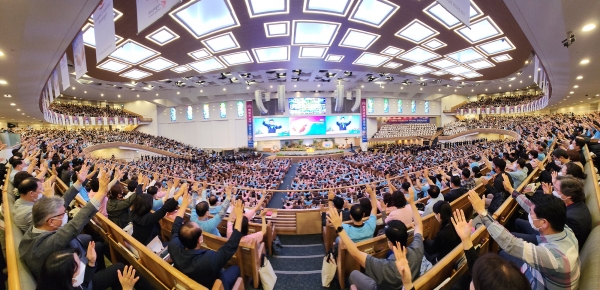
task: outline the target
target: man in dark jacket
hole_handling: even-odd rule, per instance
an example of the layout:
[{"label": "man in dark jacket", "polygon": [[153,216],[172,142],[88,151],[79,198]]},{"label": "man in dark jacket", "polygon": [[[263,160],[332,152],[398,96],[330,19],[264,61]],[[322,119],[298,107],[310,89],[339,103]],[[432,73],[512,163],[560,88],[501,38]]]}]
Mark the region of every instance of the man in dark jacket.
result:
[{"label": "man in dark jacket", "polygon": [[495,174],[492,178],[493,180],[491,185],[490,180],[486,180],[484,177],[482,180],[486,187],[486,191],[489,195],[493,195],[490,203],[487,211],[493,214],[503,203],[510,193],[506,191],[503,184],[504,180],[503,176],[507,176],[509,180],[511,185],[514,186],[514,182],[509,174],[505,174],[506,162],[502,159],[498,158],[494,158],[492,162],[492,168]]},{"label": "man in dark jacket", "polygon": [[461,181],[460,177],[456,176],[452,176],[450,180],[450,187],[452,189],[448,193],[444,195],[444,200],[449,203],[450,203],[457,199],[466,193],[468,191],[463,187],[461,185]]},{"label": "man in dark jacket", "polygon": [[[232,266],[225,270],[223,268],[236,252],[242,236],[241,232],[243,212],[243,204],[241,200],[237,200],[234,207],[234,211],[237,218],[234,225],[234,230],[228,241],[217,251],[202,249],[201,245],[203,241],[201,228],[196,223],[189,221],[184,224],[183,217],[185,210],[178,211],[172,229],[172,237],[169,245],[168,250],[176,268],[197,282],[210,289],[218,278],[221,280],[226,290],[231,289],[240,273],[239,266]],[[187,208],[191,202],[191,198],[189,194],[185,194],[180,208]]]}]

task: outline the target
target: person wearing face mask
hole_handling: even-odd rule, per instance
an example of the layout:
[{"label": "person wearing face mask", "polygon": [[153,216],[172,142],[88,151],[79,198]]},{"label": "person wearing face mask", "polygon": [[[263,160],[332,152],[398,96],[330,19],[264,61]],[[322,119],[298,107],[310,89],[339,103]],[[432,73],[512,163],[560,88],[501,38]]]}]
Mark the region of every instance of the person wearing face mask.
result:
[{"label": "person wearing face mask", "polygon": [[14,202],[13,217],[14,222],[22,232],[26,232],[31,227],[32,219],[32,207],[37,200],[43,196],[47,196],[50,197],[54,195],[54,177],[49,179],[43,183],[39,180],[33,177],[29,177],[20,182],[18,189],[20,196],[20,198]]},{"label": "person wearing face mask", "polygon": [[433,205],[433,210],[436,219],[440,224],[440,228],[433,240],[426,240],[424,243],[425,253],[425,257],[434,265],[456,247],[461,242],[451,222],[452,212],[450,204],[444,201],[439,201]]},{"label": "person wearing face mask", "polygon": [[580,158],[580,162],[581,162],[584,167],[586,163],[586,162],[584,154],[582,149],[585,145],[585,142],[582,138],[576,137],[569,146],[569,150],[574,150],[579,154]]}]

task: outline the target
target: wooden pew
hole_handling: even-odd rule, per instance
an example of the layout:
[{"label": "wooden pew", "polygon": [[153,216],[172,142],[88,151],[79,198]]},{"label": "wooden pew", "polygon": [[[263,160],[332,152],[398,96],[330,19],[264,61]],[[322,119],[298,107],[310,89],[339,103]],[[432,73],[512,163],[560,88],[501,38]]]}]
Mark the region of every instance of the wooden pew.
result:
[{"label": "wooden pew", "polygon": [[598,226],[600,222],[600,186],[598,186],[598,175],[596,172],[591,160],[588,147],[583,148],[586,164],[584,167],[587,177],[584,183],[584,189],[586,197],[586,204],[592,216],[592,230],[581,250],[579,255],[581,264],[580,267],[581,270],[579,284],[579,289],[600,289],[600,276],[597,274],[600,270],[600,251],[599,247],[600,235],[600,226]]},{"label": "wooden pew", "polygon": [[[340,242],[338,246],[337,271],[337,277],[341,288],[345,289],[345,281],[353,270],[360,270],[360,266],[356,260],[349,254],[347,249],[342,240],[340,238]],[[382,235],[371,239],[357,243],[355,244],[359,250],[377,258],[385,258],[389,249],[386,236]]]},{"label": "wooden pew", "polygon": [[[413,282],[415,289],[433,289],[439,286],[440,284],[445,283],[440,289],[450,289],[450,287],[456,283],[460,276],[467,272],[468,266],[466,260],[455,270],[455,264],[464,257],[463,247],[461,243],[437,263],[428,271]],[[481,227],[472,234],[471,239],[473,242],[473,246],[478,245],[481,247],[479,251],[481,253],[486,253],[489,242],[489,235],[485,227]]]},{"label": "wooden pew", "polygon": [[[584,156],[586,160],[586,164],[584,167],[584,171],[587,175],[587,178],[584,183],[585,201],[586,205],[587,205],[592,217],[592,224],[595,226],[600,224],[600,187],[597,182],[598,178],[598,174],[596,173],[590,156],[587,144],[584,149]],[[600,159],[600,156],[595,157]]]}]

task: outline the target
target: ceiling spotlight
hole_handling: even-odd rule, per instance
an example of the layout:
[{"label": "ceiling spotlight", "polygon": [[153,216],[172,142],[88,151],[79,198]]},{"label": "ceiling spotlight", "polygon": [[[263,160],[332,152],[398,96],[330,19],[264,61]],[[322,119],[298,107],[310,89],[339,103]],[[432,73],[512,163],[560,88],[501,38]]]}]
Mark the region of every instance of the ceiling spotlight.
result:
[{"label": "ceiling spotlight", "polygon": [[516,73],[518,77],[519,76],[522,74],[522,71],[519,71]]},{"label": "ceiling spotlight", "polygon": [[570,94],[574,94],[573,90],[572,92],[571,90]]},{"label": "ceiling spotlight", "polygon": [[7,83],[7,81],[5,80],[0,80],[0,85],[6,85]]},{"label": "ceiling spotlight", "polygon": [[206,82],[202,80],[197,81],[195,83],[199,85],[202,85]]},{"label": "ceiling spotlight", "polygon": [[574,88],[578,88],[580,86],[576,85],[575,84]]},{"label": "ceiling spotlight", "polygon": [[223,88],[223,91],[226,91],[226,88]]},{"label": "ceiling spotlight", "polygon": [[519,82],[522,83],[522,81]]},{"label": "ceiling spotlight", "polygon": [[135,96],[139,98],[139,93],[138,95]]},{"label": "ceiling spotlight", "polygon": [[583,76],[577,76],[576,80],[577,78],[578,80],[583,78]]},{"label": "ceiling spotlight", "polygon": [[10,98],[13,97],[9,94],[4,94],[4,97],[6,98]]},{"label": "ceiling spotlight", "polygon": [[589,63],[589,59],[584,59],[580,61],[580,64],[588,64]]},{"label": "ceiling spotlight", "polygon": [[364,85],[361,85],[361,88],[364,88]]},{"label": "ceiling spotlight", "polygon": [[247,90],[251,89],[249,88],[251,87],[247,86]]},{"label": "ceiling spotlight", "polygon": [[446,84],[443,86],[447,87],[451,87],[451,85],[450,84]]},{"label": "ceiling spotlight", "polygon": [[20,109],[16,109],[18,111],[22,111]]},{"label": "ceiling spotlight", "polygon": [[178,91],[177,94],[178,95],[181,93]]},{"label": "ceiling spotlight", "polygon": [[101,94],[101,96],[104,96],[104,94]]},{"label": "ceiling spotlight", "polygon": [[583,32],[593,30],[596,26],[595,24],[589,24],[585,25],[582,29],[582,31],[585,31]]},{"label": "ceiling spotlight", "polygon": [[292,73],[297,74],[301,74],[302,72],[302,70],[292,70]]},{"label": "ceiling spotlight", "polygon": [[349,77],[350,75],[351,77],[353,73],[350,71],[345,71],[344,74]]}]

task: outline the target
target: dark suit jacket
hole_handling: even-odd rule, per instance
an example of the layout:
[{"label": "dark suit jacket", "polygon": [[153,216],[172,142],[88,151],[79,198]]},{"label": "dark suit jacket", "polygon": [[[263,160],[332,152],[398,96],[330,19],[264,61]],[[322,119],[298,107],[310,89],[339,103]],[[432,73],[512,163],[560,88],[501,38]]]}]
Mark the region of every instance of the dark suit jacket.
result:
[{"label": "dark suit jacket", "polygon": [[591,231],[592,222],[591,215],[588,208],[584,202],[579,202],[571,204],[567,208],[567,219],[566,223],[573,231],[578,241],[579,246],[579,250],[581,250]]},{"label": "dark suit jacket", "polygon": [[[504,201],[510,194],[510,193],[504,190],[503,180],[504,181],[502,174],[497,174],[491,186],[489,182],[486,186],[486,191],[494,196],[488,208],[488,212],[493,213],[501,206]],[[514,182],[511,176],[507,174],[507,175],[512,186],[514,186]]]},{"label": "dark suit jacket", "polygon": [[463,187],[462,186],[460,187],[455,189],[451,189],[448,193],[444,195],[444,200],[450,203],[455,200],[457,199],[466,193],[467,193],[467,190]]},{"label": "dark suit jacket", "polygon": [[178,202],[173,198],[169,198],[166,202],[160,209],[152,213],[148,213],[142,216],[135,215],[132,217],[133,231],[132,236],[141,243],[145,245],[149,244],[152,240],[156,236],[160,233],[160,227],[159,222],[167,213],[175,210],[178,206]]},{"label": "dark suit jacket", "polygon": [[206,250],[189,250],[184,248],[178,237],[180,229],[184,221],[181,217],[176,217],[172,227],[172,238],[168,246],[168,250],[176,268],[189,277],[204,286],[210,289],[218,278],[221,270],[236,252],[239,244],[243,234],[235,229],[229,239],[218,251]]},{"label": "dark suit jacket", "polygon": [[450,223],[440,229],[433,240],[427,240],[424,244],[425,253],[426,251],[428,255],[433,255],[437,253],[436,257],[438,261],[444,257],[450,252],[457,246],[461,243],[460,239],[451,223]]}]

